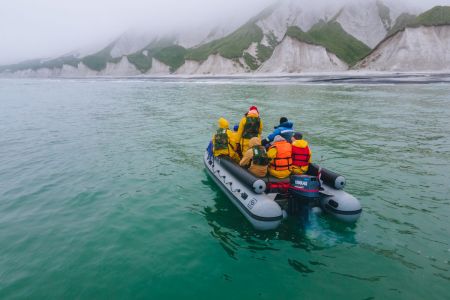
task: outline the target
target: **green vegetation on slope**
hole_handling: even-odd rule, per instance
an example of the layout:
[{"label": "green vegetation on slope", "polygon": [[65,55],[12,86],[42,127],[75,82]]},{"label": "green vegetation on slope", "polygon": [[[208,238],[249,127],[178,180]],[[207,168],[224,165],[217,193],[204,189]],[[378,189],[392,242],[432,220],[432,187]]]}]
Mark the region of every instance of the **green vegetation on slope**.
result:
[{"label": "green vegetation on slope", "polygon": [[7,65],[0,66],[0,71],[3,71],[1,72],[8,70],[12,72],[13,72],[30,68],[32,69],[36,69],[40,67],[41,65],[41,59],[32,59],[34,60],[29,60],[18,63],[17,64]]},{"label": "green vegetation on slope", "polygon": [[69,65],[76,67],[80,61],[79,59],[73,56],[65,56],[63,57],[41,62],[41,59],[30,60],[18,64],[2,66],[0,67],[0,71],[4,71],[8,70],[12,72],[21,70],[28,69],[36,70],[40,68],[47,68],[51,69],[58,68],[62,68],[64,64]]},{"label": "green vegetation on slope", "polygon": [[137,69],[143,73],[145,73],[152,68],[152,57],[144,54],[143,51],[140,51],[135,53],[127,55],[127,58],[130,63],[134,65]]},{"label": "green vegetation on slope", "polygon": [[294,38],[302,42],[313,44],[314,44],[314,42],[310,35],[307,33],[301,30],[299,27],[295,26],[289,26],[287,30],[286,35],[292,38]]},{"label": "green vegetation on slope", "polygon": [[436,6],[431,9],[423,13],[418,16],[411,15],[405,13],[400,15],[397,19],[395,24],[392,28],[388,33],[388,36],[391,36],[407,27],[431,26],[450,25],[450,6]]},{"label": "green vegetation on slope", "polygon": [[276,37],[273,32],[268,33],[270,34],[266,34],[266,38],[268,42],[269,46],[265,46],[260,43],[257,46],[257,57],[260,62],[264,62],[271,57],[275,48],[278,44]]},{"label": "green vegetation on slope", "polygon": [[[150,48],[153,44],[149,45],[149,49],[131,54],[127,56],[129,62],[136,66],[137,69],[144,73],[150,70],[152,66],[152,58],[154,58],[165,64],[169,66],[171,72],[173,72],[185,63],[185,59],[186,49],[181,46],[175,45],[165,46],[168,44],[165,43],[161,44],[154,44],[158,47]],[[144,51],[148,51],[147,55],[144,54]],[[159,47],[159,45],[164,45],[164,47]]]},{"label": "green vegetation on slope", "polygon": [[167,47],[158,50],[151,54],[156,58],[156,59],[169,66],[170,68],[170,72],[174,72],[176,70],[185,63],[185,55],[187,51],[184,47],[178,45],[175,45]]},{"label": "green vegetation on slope", "polygon": [[247,49],[253,42],[259,43],[263,37],[263,32],[255,23],[248,23],[241,27],[229,35],[225,37],[208,43],[192,49],[188,49],[184,58],[191,60],[202,61],[206,60],[209,55],[214,54],[219,54],[224,57],[230,59],[235,59],[240,57],[243,55],[243,51]]},{"label": "green vegetation on slope", "polygon": [[257,59],[248,53],[246,52],[244,52],[243,57],[245,62],[249,67],[252,70],[256,70],[260,65]]},{"label": "green vegetation on slope", "polygon": [[351,66],[358,62],[363,57],[369,53],[371,49],[366,45],[346,32],[345,31],[338,22],[333,21],[327,23],[321,22],[313,26],[308,32],[304,32],[299,28],[295,26],[289,27],[286,34],[291,37],[303,42],[323,46],[329,51],[335,54],[339,58]]},{"label": "green vegetation on slope", "polygon": [[[153,41],[145,48],[137,52],[126,56],[129,61],[139,70],[144,73],[151,69],[153,57],[170,67],[172,73],[181,66],[188,59],[199,61],[204,61],[212,54],[219,54],[223,57],[237,61],[242,57],[251,70],[255,70],[265,61],[269,59],[278,43],[276,37],[271,33],[266,35],[269,46],[262,45],[261,42],[264,37],[262,30],[255,24],[258,20],[270,14],[276,6],[271,6],[246,24],[227,36],[213,41],[195,48],[186,49],[180,46],[175,45],[175,39],[170,37]],[[289,27],[286,34],[303,42],[323,46],[349,65],[353,65],[370,52],[370,48],[359,40],[345,32],[339,23],[335,21],[339,13],[328,23],[322,22],[312,27],[308,32],[304,32],[298,27]],[[377,1],[378,12],[385,28],[389,29],[388,37],[407,27],[450,25],[450,6],[436,6],[416,17],[405,13],[400,15],[392,26],[389,9],[381,1]],[[60,68],[64,65],[78,66],[79,62],[83,62],[90,69],[100,71],[104,69],[108,62],[118,63],[123,57],[112,58],[110,53],[115,43],[113,43],[96,53],[80,59],[73,56],[66,56],[51,60],[41,62],[41,60],[32,60],[12,65],[0,66],[0,71],[16,71],[28,69],[51,68]],[[256,57],[244,51],[253,43],[257,43]],[[146,49],[148,55],[143,54]]]},{"label": "green vegetation on slope", "polygon": [[77,67],[80,61],[81,60],[73,56],[65,56],[67,57],[62,57],[58,58],[48,61],[42,63],[41,67],[53,69],[54,68],[62,68],[64,64],[67,65],[74,66],[72,67]]},{"label": "green vegetation on slope", "polygon": [[112,59],[110,53],[114,45],[114,43],[111,44],[100,51],[94,54],[86,56],[80,60],[86,65],[86,66],[92,70],[99,71],[100,71],[106,68],[106,64]]},{"label": "green vegetation on slope", "polygon": [[263,62],[270,58],[274,50],[274,47],[268,47],[261,44],[258,44],[257,49],[257,56],[259,61]]},{"label": "green vegetation on slope", "polygon": [[417,16],[406,13],[402,13],[402,14],[398,16],[395,23],[389,31],[387,35],[388,36],[390,36],[403,29],[411,24],[415,21],[416,17]]},{"label": "green vegetation on slope", "polygon": [[421,25],[425,26],[448,25],[450,25],[450,6],[436,6],[418,16],[413,26],[421,26]]},{"label": "green vegetation on slope", "polygon": [[[128,61],[136,67],[140,72],[145,73],[151,69],[152,65],[152,58],[154,57],[158,59],[154,54],[162,51],[166,48],[168,48],[169,53],[171,48],[174,44],[175,39],[168,37],[169,38],[156,39],[151,42],[143,49],[137,52],[127,55]],[[177,65],[172,63],[168,66]],[[148,53],[144,54],[145,50]],[[161,57],[165,55],[159,55]],[[170,56],[170,53],[168,55],[166,56]]]}]

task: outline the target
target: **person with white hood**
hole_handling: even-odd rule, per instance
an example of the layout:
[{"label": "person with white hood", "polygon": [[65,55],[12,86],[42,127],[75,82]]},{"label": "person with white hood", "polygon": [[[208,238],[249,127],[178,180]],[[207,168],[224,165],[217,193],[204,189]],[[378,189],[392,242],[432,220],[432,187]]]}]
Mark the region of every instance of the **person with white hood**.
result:
[{"label": "person with white hood", "polygon": [[291,172],[290,170],[292,162],[292,145],[281,136],[277,135],[274,140],[267,153],[270,160],[269,169],[269,174],[275,177],[280,178],[286,178],[290,176]]}]

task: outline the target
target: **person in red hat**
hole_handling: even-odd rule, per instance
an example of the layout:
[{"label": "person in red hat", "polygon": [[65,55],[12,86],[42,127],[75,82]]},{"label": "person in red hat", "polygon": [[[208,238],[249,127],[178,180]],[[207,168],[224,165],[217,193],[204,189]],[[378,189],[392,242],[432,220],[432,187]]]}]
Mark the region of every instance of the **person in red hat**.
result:
[{"label": "person in red hat", "polygon": [[258,107],[254,106],[250,106],[249,110],[241,120],[239,126],[237,134],[237,139],[239,142],[239,146],[241,155],[246,152],[249,148],[249,142],[251,138],[256,137],[260,138],[262,131],[263,127],[263,123],[259,115]]},{"label": "person in red hat", "polygon": [[255,110],[259,113],[258,108],[256,106],[252,106],[248,109],[250,110],[248,111]]}]

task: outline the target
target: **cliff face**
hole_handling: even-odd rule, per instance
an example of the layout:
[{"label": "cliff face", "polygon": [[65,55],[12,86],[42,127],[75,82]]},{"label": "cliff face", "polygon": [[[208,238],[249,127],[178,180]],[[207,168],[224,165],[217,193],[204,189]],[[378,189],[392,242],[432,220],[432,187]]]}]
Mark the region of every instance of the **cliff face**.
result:
[{"label": "cliff face", "polygon": [[264,10],[244,24],[233,23],[211,26],[192,31],[186,28],[167,36],[159,36],[153,33],[129,31],[101,49],[83,54],[77,52],[52,59],[31,61],[9,66],[0,66],[0,76],[37,77],[58,77],[161,75],[179,74],[188,75],[218,74],[225,75],[248,73],[288,73],[344,71],[349,68],[354,69],[388,71],[439,71],[449,69],[450,37],[448,32],[450,24],[450,7],[435,7],[417,16],[413,15],[418,10],[396,0],[353,0],[345,4],[320,2],[308,7],[298,0],[284,0]]},{"label": "cliff face", "polygon": [[427,27],[423,26],[416,28],[407,28],[382,42],[372,53],[354,67],[360,69],[380,71],[450,71],[450,25],[446,26],[431,26]]},{"label": "cliff face", "polygon": [[245,73],[246,71],[240,62],[224,58],[222,56],[215,54],[217,55],[210,55],[207,60],[201,63],[194,61],[186,61],[184,65],[179,68],[176,72],[176,74],[185,75],[196,75],[194,74],[203,75],[209,74],[212,75],[227,75]]},{"label": "cliff face", "polygon": [[355,5],[346,5],[339,14],[336,20],[342,26],[345,31],[370,47],[376,46],[387,34],[387,30],[384,25],[380,16],[378,7],[374,1],[369,2],[362,2]]},{"label": "cliff face", "polygon": [[334,55],[334,54],[327,51],[324,47],[308,44],[289,37],[285,37],[281,44],[277,46],[271,58],[258,70],[259,72],[276,73],[293,73],[312,72],[335,71],[340,71],[347,70],[348,66]]}]

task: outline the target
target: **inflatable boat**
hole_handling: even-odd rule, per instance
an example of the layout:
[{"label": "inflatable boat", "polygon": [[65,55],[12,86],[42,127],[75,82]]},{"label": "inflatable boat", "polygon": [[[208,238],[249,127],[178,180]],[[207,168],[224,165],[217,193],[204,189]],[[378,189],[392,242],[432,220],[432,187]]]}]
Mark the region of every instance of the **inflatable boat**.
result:
[{"label": "inflatable boat", "polygon": [[286,179],[277,179],[273,177],[258,178],[243,168],[226,156],[214,157],[210,151],[206,150],[204,156],[204,162],[207,173],[253,226],[257,230],[269,230],[277,228],[287,215],[296,215],[317,206],[323,211],[341,221],[351,223],[356,222],[361,214],[362,210],[359,200],[343,190],[345,186],[345,177],[311,163],[307,175],[294,175]]}]

